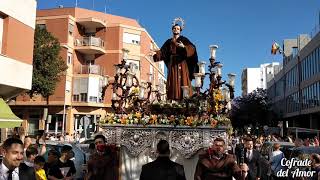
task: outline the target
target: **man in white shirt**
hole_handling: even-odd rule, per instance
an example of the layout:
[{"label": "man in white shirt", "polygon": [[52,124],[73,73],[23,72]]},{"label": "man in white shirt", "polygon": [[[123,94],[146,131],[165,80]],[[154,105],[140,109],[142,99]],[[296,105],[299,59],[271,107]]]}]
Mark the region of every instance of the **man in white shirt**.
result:
[{"label": "man in white shirt", "polygon": [[21,162],[22,162],[24,157],[23,154],[24,154],[23,145],[22,141],[20,139],[12,138],[8,138],[3,144],[3,159],[1,163],[0,164],[0,180],[34,180],[35,178],[35,174],[33,168],[25,167],[20,167]]}]

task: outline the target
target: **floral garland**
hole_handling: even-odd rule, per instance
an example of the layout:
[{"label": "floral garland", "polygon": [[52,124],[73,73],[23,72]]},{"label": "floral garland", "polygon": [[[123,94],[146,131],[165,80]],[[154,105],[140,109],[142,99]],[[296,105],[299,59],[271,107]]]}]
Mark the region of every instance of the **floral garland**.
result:
[{"label": "floral garland", "polygon": [[195,115],[196,116],[174,115],[157,114],[148,115],[142,114],[139,112],[135,112],[137,113],[125,114],[121,114],[107,113],[104,119],[100,120],[99,123],[103,125],[104,124],[110,124],[137,125],[141,125],[145,126],[150,125],[163,125],[184,126],[188,126],[192,127],[201,126],[206,126],[210,125],[211,127],[222,126],[230,126],[231,124],[230,120],[226,117],[216,116],[218,117],[213,117],[213,115],[207,115],[205,114],[201,116]]}]

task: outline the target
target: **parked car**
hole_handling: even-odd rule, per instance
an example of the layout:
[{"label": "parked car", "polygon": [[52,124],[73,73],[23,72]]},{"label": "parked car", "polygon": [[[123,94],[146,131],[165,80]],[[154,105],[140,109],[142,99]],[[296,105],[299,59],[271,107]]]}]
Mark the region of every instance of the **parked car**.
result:
[{"label": "parked car", "polygon": [[293,158],[305,159],[306,158],[310,159],[310,155],[314,153],[319,154],[320,154],[320,147],[306,146],[303,146],[299,147],[295,147],[290,149],[290,159]]},{"label": "parked car", "polygon": [[286,142],[282,142],[273,141],[269,142],[265,142],[262,146],[260,152],[261,154],[265,159],[270,160],[270,156],[273,151],[273,146],[275,143],[279,143],[280,145],[280,150],[284,153],[285,157],[289,158],[288,157],[290,156],[290,149],[294,147],[294,143]]}]

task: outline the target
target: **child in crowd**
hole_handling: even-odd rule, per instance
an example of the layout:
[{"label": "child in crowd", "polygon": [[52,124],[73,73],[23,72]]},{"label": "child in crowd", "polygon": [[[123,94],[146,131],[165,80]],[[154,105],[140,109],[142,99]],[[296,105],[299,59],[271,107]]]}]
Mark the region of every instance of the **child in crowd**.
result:
[{"label": "child in crowd", "polygon": [[36,180],[47,180],[46,174],[43,168],[45,163],[45,160],[43,156],[36,156],[34,160],[34,167],[36,175]]}]

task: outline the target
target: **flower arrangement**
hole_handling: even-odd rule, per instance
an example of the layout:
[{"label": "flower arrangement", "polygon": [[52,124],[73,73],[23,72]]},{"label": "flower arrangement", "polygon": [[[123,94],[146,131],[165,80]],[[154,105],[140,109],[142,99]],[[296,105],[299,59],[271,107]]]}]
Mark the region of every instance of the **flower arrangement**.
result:
[{"label": "flower arrangement", "polygon": [[214,118],[213,115],[202,114],[202,116],[196,115],[192,116],[178,115],[154,114],[148,115],[137,112],[134,113],[126,114],[121,114],[107,113],[104,119],[102,119],[98,122],[102,125],[112,124],[133,125],[141,125],[145,126],[152,125],[162,125],[185,126],[195,127],[200,126],[209,126],[214,127],[221,126],[225,126],[227,127],[231,125],[230,120],[226,117],[219,116]]}]

